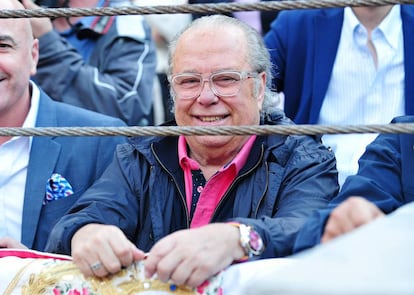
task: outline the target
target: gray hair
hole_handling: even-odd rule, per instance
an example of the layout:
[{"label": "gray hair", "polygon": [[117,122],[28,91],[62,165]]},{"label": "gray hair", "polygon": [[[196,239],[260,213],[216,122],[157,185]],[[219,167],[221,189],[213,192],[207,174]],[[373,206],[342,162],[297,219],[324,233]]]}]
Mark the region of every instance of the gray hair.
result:
[{"label": "gray hair", "polygon": [[[247,49],[247,61],[254,71],[259,73],[264,72],[266,73],[267,79],[262,110],[261,115],[263,116],[274,111],[278,103],[279,98],[277,93],[271,90],[272,72],[271,70],[272,66],[269,53],[263,41],[262,37],[255,29],[243,22],[235,18],[217,14],[215,15],[206,16],[196,19],[175,36],[171,41],[169,46],[168,67],[168,72],[167,74],[170,80],[172,73],[172,59],[175,52],[178,41],[183,33],[184,33],[191,28],[216,27],[222,30],[226,26],[234,26],[239,28],[244,32]],[[256,79],[254,94],[258,93],[260,87],[260,83],[259,79]],[[170,86],[170,93],[172,98],[174,98],[174,94]]]}]

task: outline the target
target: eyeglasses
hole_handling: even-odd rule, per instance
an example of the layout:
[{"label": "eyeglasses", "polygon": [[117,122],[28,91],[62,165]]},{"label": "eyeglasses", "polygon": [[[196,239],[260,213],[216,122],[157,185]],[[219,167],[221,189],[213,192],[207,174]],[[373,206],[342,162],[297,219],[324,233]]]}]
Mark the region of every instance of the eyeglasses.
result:
[{"label": "eyeglasses", "polygon": [[205,82],[209,81],[209,87],[215,95],[222,97],[228,97],[237,95],[239,93],[241,86],[243,80],[250,78],[256,78],[259,74],[255,72],[250,72],[230,71],[226,70],[212,73],[209,77],[203,78],[201,74],[195,73],[182,73],[174,75],[171,80],[172,87],[178,99],[187,100],[198,98],[203,88]]}]

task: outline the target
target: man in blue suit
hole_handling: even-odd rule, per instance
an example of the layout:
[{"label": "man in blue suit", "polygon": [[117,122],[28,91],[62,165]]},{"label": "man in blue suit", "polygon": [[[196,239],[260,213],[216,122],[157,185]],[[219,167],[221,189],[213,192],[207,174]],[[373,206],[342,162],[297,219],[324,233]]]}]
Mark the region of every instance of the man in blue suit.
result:
[{"label": "man in blue suit", "polygon": [[[273,86],[285,95],[284,108],[287,115],[299,124],[347,125],[352,124],[386,124],[394,117],[407,114],[414,114],[414,55],[414,4],[387,6],[282,11],[271,25],[271,29],[264,38],[274,65],[274,75]],[[356,173],[358,160],[367,145],[375,138],[376,134],[361,134],[357,135],[331,135],[323,137],[324,143],[332,147],[337,158],[340,182],[342,184],[346,176]]]},{"label": "man in blue suit", "polygon": [[[351,231],[380,217],[393,212],[404,205],[414,201],[413,179],[414,175],[414,155],[413,151],[414,141],[414,134],[385,134],[379,136],[367,147],[365,152],[359,161],[359,170],[357,174],[347,178],[339,195],[332,200],[327,208],[317,211],[300,230],[295,243],[295,252],[309,248],[319,243],[325,243],[341,235]],[[393,119],[392,123],[414,123],[414,116],[404,116]]]},{"label": "man in blue suit", "polygon": [[[38,137],[0,137],[0,158],[2,163],[0,167],[0,247],[26,247],[42,251],[50,230],[56,222],[71,206],[78,198],[102,173],[111,160],[116,144],[124,142],[124,137]],[[7,127],[126,126],[121,120],[110,117],[54,101],[29,80],[35,72],[38,58],[38,39],[33,39],[29,19],[1,19],[0,26],[0,126]],[[0,3],[0,9],[24,9],[17,0],[7,0]]]}]

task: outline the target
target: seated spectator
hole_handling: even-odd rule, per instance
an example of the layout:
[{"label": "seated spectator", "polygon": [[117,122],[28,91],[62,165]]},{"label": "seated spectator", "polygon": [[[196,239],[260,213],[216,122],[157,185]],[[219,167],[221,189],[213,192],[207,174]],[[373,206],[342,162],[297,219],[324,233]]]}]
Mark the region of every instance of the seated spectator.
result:
[{"label": "seated spectator", "polygon": [[[103,171],[112,159],[116,144],[126,142],[122,137],[74,137],[38,136],[34,137],[17,136],[13,137],[0,137],[0,218],[0,248],[17,248],[26,247],[42,251],[50,231],[56,222]],[[29,81],[31,75],[35,74],[38,57],[38,40],[33,38],[29,19],[0,19],[0,86],[1,90],[0,111],[0,127],[65,127],[88,126],[126,126],[121,120],[51,100],[35,83]],[[0,9],[24,9],[17,0],[2,0],[0,4]]]},{"label": "seated spectator", "polygon": [[[371,7],[355,7],[282,11],[272,24],[271,29],[265,36],[265,42],[270,51],[274,68],[274,87],[279,91],[284,93],[285,100],[284,109],[288,117],[298,124],[348,125],[385,124],[391,121],[394,117],[404,115],[414,115],[414,85],[411,78],[414,73],[414,60],[411,53],[414,42],[414,35],[410,32],[414,24],[414,5],[387,5]],[[347,176],[355,174],[358,168],[358,160],[367,146],[378,134],[333,134],[322,136],[323,143],[332,148],[336,156],[340,186],[344,182]]]},{"label": "seated spectator", "polygon": [[[129,144],[118,146],[115,159],[102,176],[79,200],[54,228],[48,242],[47,251],[72,255],[74,261],[85,275],[103,277],[146,257],[145,263],[146,277],[155,275],[164,282],[170,280],[178,285],[198,286],[209,277],[237,261],[290,255],[297,231],[314,210],[324,207],[338,191],[337,175],[334,155],[314,137],[304,136],[269,135],[265,136],[215,135],[132,138]],[[253,28],[234,18],[219,15],[197,19],[173,41],[170,47],[170,61],[169,78],[175,103],[175,117],[177,126],[227,126],[271,124],[292,124],[281,111],[271,111],[275,97],[267,86],[270,77],[271,65],[268,52],[260,36]]]},{"label": "seated spectator", "polygon": [[[359,161],[359,169],[356,175],[348,177],[339,195],[333,199],[328,208],[320,210],[309,220],[299,233],[295,246],[295,252],[314,246],[319,243],[324,243],[380,217],[390,213],[402,206],[414,200],[414,195],[411,191],[414,160],[413,150],[414,134],[385,134],[379,136],[371,143]],[[393,120],[394,123],[414,123],[414,116],[402,116]]]},{"label": "seated spectator", "polygon": [[[34,36],[39,39],[39,45],[40,53],[37,74],[32,78],[55,100],[60,101],[122,119],[129,125],[153,125],[152,109],[153,105],[152,95],[156,64],[156,54],[149,27],[141,15],[128,15],[126,16],[98,16],[57,18],[52,21],[47,18],[31,18]],[[85,8],[104,7],[111,5],[130,5],[129,1],[89,0],[58,0],[53,7]],[[25,7],[29,9],[40,8],[31,0],[21,0]]]}]

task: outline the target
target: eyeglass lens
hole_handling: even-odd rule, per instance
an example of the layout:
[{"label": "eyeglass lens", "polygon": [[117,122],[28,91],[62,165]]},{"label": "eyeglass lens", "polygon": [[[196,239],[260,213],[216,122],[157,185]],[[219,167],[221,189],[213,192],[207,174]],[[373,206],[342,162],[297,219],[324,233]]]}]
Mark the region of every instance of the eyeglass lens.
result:
[{"label": "eyeglass lens", "polygon": [[201,92],[205,81],[208,81],[211,89],[216,95],[223,96],[234,96],[239,92],[241,83],[242,77],[241,73],[237,72],[219,72],[211,75],[209,79],[203,79],[201,75],[197,74],[186,74],[178,75],[173,78],[173,86],[174,90],[179,98],[186,99],[191,99],[197,97]]}]

